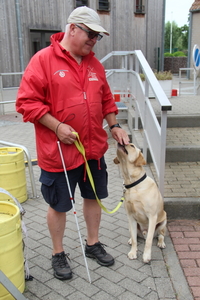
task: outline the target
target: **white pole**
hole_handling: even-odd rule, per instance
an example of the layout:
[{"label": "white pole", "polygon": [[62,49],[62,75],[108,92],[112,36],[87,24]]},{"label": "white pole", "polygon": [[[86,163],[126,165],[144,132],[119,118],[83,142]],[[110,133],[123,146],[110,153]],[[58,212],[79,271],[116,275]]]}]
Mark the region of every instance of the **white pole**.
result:
[{"label": "white pole", "polygon": [[172,28],[173,16],[173,12],[171,12],[172,16],[171,21],[170,36],[170,53],[172,53]]},{"label": "white pole", "polygon": [[61,159],[65,175],[69,192],[70,197],[74,213],[76,224],[77,225],[77,229],[80,241],[83,254],[84,259],[87,272],[89,281],[91,284],[91,279],[87,262],[83,245],[82,239],[78,222],[77,214],[76,211],[73,196],[72,198],[72,194],[68,177],[64,160],[61,147],[59,141],[57,141],[58,146]]}]

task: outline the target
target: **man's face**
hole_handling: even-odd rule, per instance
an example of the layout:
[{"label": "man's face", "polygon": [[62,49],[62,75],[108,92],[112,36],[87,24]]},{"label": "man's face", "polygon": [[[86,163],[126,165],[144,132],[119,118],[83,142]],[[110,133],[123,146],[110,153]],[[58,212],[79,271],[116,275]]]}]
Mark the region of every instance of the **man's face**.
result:
[{"label": "man's face", "polygon": [[74,44],[76,53],[81,56],[84,56],[90,53],[90,52],[96,43],[98,38],[98,32],[91,31],[90,29],[83,24],[74,24]]}]

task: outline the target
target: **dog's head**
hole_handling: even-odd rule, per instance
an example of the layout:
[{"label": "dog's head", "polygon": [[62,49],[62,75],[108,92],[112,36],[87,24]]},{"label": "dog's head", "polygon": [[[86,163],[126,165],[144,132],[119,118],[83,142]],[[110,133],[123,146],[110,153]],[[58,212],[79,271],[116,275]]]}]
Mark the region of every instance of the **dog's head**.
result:
[{"label": "dog's head", "polygon": [[139,149],[132,143],[131,143],[127,145],[122,145],[118,143],[117,152],[117,156],[114,160],[115,165],[120,163],[122,168],[127,168],[129,169],[133,167],[141,167],[146,164],[146,162],[140,149]]}]

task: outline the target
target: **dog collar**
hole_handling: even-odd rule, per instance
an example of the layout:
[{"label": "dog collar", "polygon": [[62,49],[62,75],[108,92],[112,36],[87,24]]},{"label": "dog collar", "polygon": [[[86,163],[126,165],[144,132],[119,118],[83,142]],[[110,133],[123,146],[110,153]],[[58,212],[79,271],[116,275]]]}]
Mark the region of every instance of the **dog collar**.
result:
[{"label": "dog collar", "polygon": [[140,179],[130,184],[126,185],[123,186],[127,189],[128,189],[133,187],[137,185],[141,182],[147,177],[146,172]]}]

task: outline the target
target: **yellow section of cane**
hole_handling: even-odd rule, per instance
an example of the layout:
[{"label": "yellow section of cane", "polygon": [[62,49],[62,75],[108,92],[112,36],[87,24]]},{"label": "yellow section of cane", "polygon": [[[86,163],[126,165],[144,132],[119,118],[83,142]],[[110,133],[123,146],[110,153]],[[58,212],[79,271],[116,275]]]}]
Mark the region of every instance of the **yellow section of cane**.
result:
[{"label": "yellow section of cane", "polygon": [[80,140],[79,136],[77,132],[72,132],[76,135],[77,139],[74,143],[80,153],[82,154],[86,164],[86,169],[90,183],[94,192],[96,199],[99,205],[106,213],[111,214],[115,213],[121,206],[124,200],[123,196],[120,201],[116,207],[111,211],[108,210],[101,202],[96,193],[96,191],[94,181],[89,167],[88,163],[86,159],[84,146],[83,145]]}]

